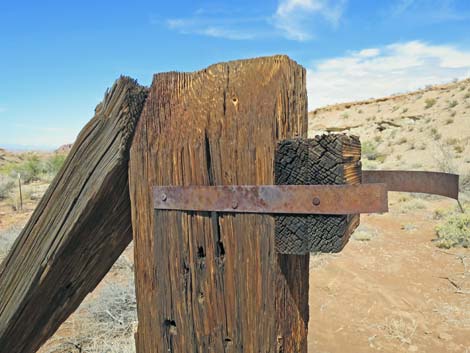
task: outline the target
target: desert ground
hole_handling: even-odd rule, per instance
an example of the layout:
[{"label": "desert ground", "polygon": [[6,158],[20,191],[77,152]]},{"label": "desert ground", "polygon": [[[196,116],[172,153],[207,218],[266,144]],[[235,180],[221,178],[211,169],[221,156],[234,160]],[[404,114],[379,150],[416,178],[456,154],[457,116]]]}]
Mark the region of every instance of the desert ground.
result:
[{"label": "desert ground", "polygon": [[[390,212],[382,215],[362,215],[360,227],[340,254],[312,254],[310,274],[310,305],[309,352],[327,353],[342,352],[470,352],[470,91],[470,80],[426,88],[417,92],[361,102],[348,103],[322,108],[309,114],[309,135],[343,132],[360,136],[363,144],[363,169],[400,169],[454,172],[461,175],[461,200],[465,213],[461,211],[455,201],[432,196],[395,193],[390,194]],[[45,353],[60,352],[134,352],[133,335],[136,325],[135,300],[133,281],[132,244],[97,288],[39,352]],[[0,262],[31,213],[50,181],[56,154],[66,154],[66,148],[53,154],[40,155],[39,159],[44,167],[38,177],[23,185],[23,208],[19,208],[19,198],[13,165],[24,165],[32,156],[0,150],[0,181],[10,188],[0,198]]]}]

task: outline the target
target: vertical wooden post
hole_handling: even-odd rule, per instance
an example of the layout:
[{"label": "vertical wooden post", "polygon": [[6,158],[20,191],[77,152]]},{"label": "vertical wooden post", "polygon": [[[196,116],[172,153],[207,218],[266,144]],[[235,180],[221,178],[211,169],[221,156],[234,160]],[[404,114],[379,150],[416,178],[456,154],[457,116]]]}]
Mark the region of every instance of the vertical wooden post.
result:
[{"label": "vertical wooden post", "polygon": [[177,185],[274,184],[274,158],[277,140],[307,135],[307,110],[305,70],[284,55],[218,64],[194,73],[169,73],[156,75],[133,141],[129,174],[135,249],[136,282],[139,322],[136,343],[138,353],[163,352],[286,352],[297,353],[306,352],[308,316],[308,255],[278,255],[275,250],[275,220],[271,215],[229,214],[203,212],[153,211],[151,187],[155,185]]}]

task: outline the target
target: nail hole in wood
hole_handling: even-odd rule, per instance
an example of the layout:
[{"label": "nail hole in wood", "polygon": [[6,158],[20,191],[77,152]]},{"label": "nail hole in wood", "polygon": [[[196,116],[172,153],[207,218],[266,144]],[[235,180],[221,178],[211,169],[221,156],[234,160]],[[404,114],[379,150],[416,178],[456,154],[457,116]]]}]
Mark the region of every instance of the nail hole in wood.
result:
[{"label": "nail hole in wood", "polygon": [[201,245],[199,248],[198,246],[198,253],[197,253],[199,258],[205,258],[206,256],[204,249]]},{"label": "nail hole in wood", "polygon": [[177,335],[176,324],[175,320],[167,319],[164,322],[164,326],[168,329],[169,333],[169,334],[173,335]]}]

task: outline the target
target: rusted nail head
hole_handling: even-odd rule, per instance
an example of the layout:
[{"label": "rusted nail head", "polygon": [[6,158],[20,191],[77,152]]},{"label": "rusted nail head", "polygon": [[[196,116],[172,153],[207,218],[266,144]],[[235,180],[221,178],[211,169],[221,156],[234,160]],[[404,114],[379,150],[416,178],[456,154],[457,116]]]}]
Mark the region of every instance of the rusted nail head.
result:
[{"label": "rusted nail head", "polygon": [[161,199],[162,201],[166,201],[167,199],[167,195],[164,193],[161,194]]},{"label": "rusted nail head", "polygon": [[314,206],[318,206],[320,203],[320,198],[318,197],[314,197],[312,201],[312,202]]},{"label": "rusted nail head", "polygon": [[238,203],[235,199],[233,202],[232,200],[232,208],[235,209],[238,207]]}]

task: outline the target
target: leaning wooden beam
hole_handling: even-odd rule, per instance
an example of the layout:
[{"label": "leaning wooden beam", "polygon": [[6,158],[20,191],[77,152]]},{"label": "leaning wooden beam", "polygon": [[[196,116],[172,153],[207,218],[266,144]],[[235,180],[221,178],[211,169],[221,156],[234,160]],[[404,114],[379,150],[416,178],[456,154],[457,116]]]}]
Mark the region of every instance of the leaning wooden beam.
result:
[{"label": "leaning wooden beam", "polygon": [[275,220],[271,215],[251,214],[227,214],[212,212],[153,211],[152,185],[177,185],[274,184],[274,157],[277,140],[307,135],[307,110],[305,70],[285,56],[271,57],[217,64],[196,73],[169,73],[156,75],[139,123],[131,150],[130,171],[130,186],[135,246],[136,284],[139,323],[136,338],[137,352],[142,353],[169,352],[177,353],[198,352],[267,352],[304,353],[307,348],[309,255],[278,255],[275,250]]},{"label": "leaning wooden beam", "polygon": [[[295,139],[282,141],[278,144],[275,163],[276,179],[277,184],[323,185],[328,184],[361,184],[361,148],[359,139],[354,136],[349,136],[342,134],[317,136],[312,139]],[[289,254],[305,254],[311,252],[340,252],[348,241],[351,234],[359,224],[359,215],[344,215],[339,216],[329,215],[289,215],[276,217],[276,248],[280,253]]]},{"label": "leaning wooden beam", "polygon": [[106,94],[103,102],[97,106],[94,117],[81,132],[61,170],[54,180],[0,268],[0,353],[26,353],[35,352],[56,330],[60,325],[78,306],[88,293],[94,289],[132,239],[130,204],[128,190],[128,159],[130,143],[147,94],[147,89],[140,86],[131,78],[121,77]]}]

